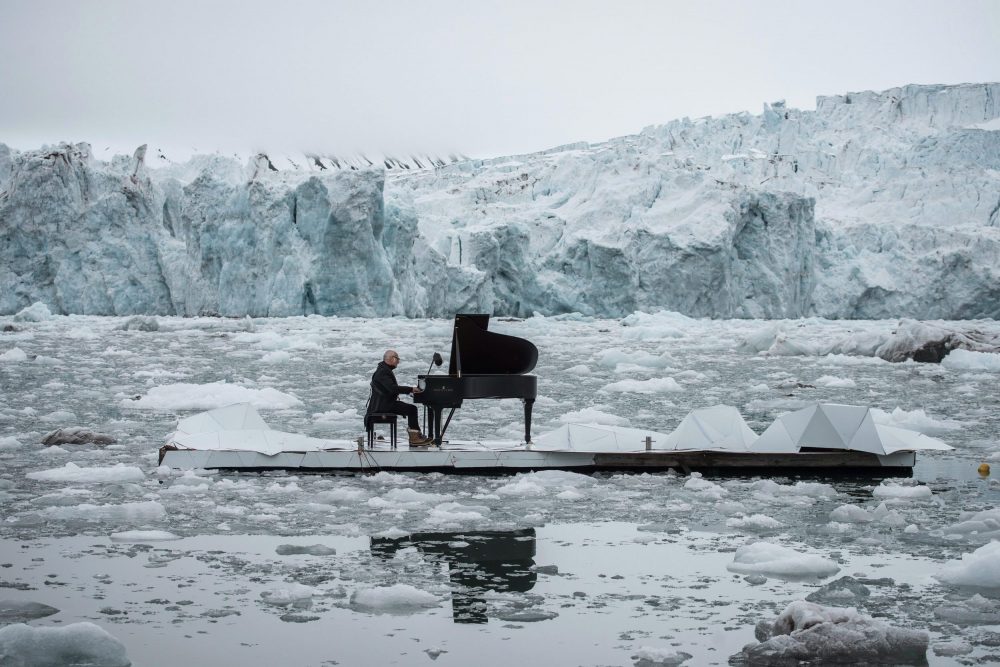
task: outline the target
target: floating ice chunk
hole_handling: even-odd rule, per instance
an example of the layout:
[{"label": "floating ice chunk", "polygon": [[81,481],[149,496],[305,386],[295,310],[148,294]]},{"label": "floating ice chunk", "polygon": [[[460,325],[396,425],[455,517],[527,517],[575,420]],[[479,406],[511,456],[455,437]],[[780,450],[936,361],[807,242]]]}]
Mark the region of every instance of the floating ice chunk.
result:
[{"label": "floating ice chunk", "polygon": [[348,504],[366,501],[369,493],[362,489],[354,487],[337,487],[314,495],[313,498],[316,502],[328,504]]},{"label": "floating ice chunk", "polygon": [[358,589],[351,595],[350,602],[352,607],[363,610],[390,612],[407,613],[424,608],[437,606],[439,602],[437,597],[430,593],[416,588],[407,584],[396,584],[391,586]]},{"label": "floating ice chunk", "polygon": [[383,531],[373,534],[374,537],[393,539],[398,539],[406,537],[411,533],[409,533],[396,527],[392,527]]},{"label": "floating ice chunk", "polygon": [[829,513],[831,521],[842,523],[868,523],[874,521],[874,517],[865,508],[850,504],[846,504],[838,507]]},{"label": "floating ice chunk", "polygon": [[497,612],[496,617],[500,620],[517,623],[534,622],[539,622],[553,619],[558,617],[558,612],[535,609],[503,609]]},{"label": "floating ice chunk", "polygon": [[358,426],[363,423],[363,417],[359,412],[357,408],[349,408],[343,411],[333,410],[321,413],[314,413],[312,416],[315,422],[322,425],[353,425]]},{"label": "floating ice chunk", "polygon": [[121,330],[151,332],[159,331],[159,322],[155,317],[147,316],[133,316],[121,326]]},{"label": "floating ice chunk", "polygon": [[984,545],[969,554],[963,554],[960,560],[947,561],[937,577],[941,581],[949,584],[966,586],[992,588],[1000,588],[1000,542],[995,541]]},{"label": "floating ice chunk", "polygon": [[0,437],[0,450],[10,450],[19,448],[24,446],[16,437],[12,436],[6,436],[4,437]]},{"label": "floating ice chunk", "polygon": [[211,484],[211,480],[207,478],[198,475],[196,471],[192,470],[186,470],[183,474],[172,481],[171,487],[178,486],[199,486]]},{"label": "floating ice chunk", "polygon": [[929,435],[939,435],[962,428],[964,423],[953,420],[939,420],[929,417],[922,408],[911,411],[906,411],[896,407],[890,414],[877,408],[871,408],[871,416],[876,423],[908,429]]},{"label": "floating ice chunk", "polygon": [[255,389],[222,382],[203,384],[181,383],[152,387],[146,395],[135,400],[123,399],[122,407],[159,410],[208,410],[241,403],[249,403],[257,408],[286,409],[303,405],[297,397],[271,388]]},{"label": "floating ice chunk", "polygon": [[83,468],[71,462],[60,468],[55,468],[28,473],[25,477],[43,482],[76,482],[98,484],[109,482],[141,482],[146,477],[139,468],[119,463],[107,468]]},{"label": "floating ice chunk", "polygon": [[18,363],[27,361],[28,357],[26,353],[18,347],[15,347],[1,354],[0,355],[0,363]]},{"label": "floating ice chunk", "polygon": [[739,547],[735,554],[733,562],[726,566],[728,570],[740,573],[757,573],[791,577],[816,577],[821,578],[835,574],[841,569],[836,563],[819,555],[802,553],[791,548],[765,541],[760,541]]},{"label": "floating ice chunk", "polygon": [[629,422],[628,418],[621,417],[605,412],[593,407],[589,407],[576,411],[570,412],[556,418],[559,423],[598,424],[616,426],[627,426]]},{"label": "floating ice chunk", "polygon": [[74,413],[67,410],[57,410],[38,417],[40,420],[46,422],[74,421],[78,418]]},{"label": "floating ice chunk", "polygon": [[167,541],[180,539],[180,537],[167,531],[157,530],[135,530],[114,533],[110,535],[110,540],[118,542],[130,542],[139,543],[159,541]]},{"label": "floating ice chunk", "polygon": [[415,477],[403,474],[381,471],[373,475],[365,477],[360,480],[379,485],[404,486],[409,486],[415,484]]},{"label": "floating ice chunk", "polygon": [[1000,624],[1000,603],[977,594],[964,601],[952,601],[935,608],[934,613],[935,617],[958,625],[991,625]]},{"label": "floating ice chunk", "polygon": [[424,650],[424,654],[425,652],[431,660],[436,660],[439,656],[443,654],[448,653],[448,651],[442,648],[436,646]]},{"label": "floating ice chunk", "polygon": [[36,302],[16,313],[13,317],[14,321],[25,322],[39,322],[51,320],[53,316],[48,306],[42,302]]},{"label": "floating ice chunk", "polygon": [[819,387],[844,388],[852,388],[856,387],[855,381],[849,378],[842,378],[828,375],[824,375],[815,380],[815,385]]},{"label": "floating ice chunk", "polygon": [[883,498],[904,498],[908,499],[921,498],[930,498],[933,494],[929,486],[921,485],[905,485],[889,480],[883,480],[881,484],[873,490],[873,496]]},{"label": "floating ice chunk", "polygon": [[292,355],[288,352],[284,350],[276,350],[265,353],[259,361],[266,364],[279,364],[288,362],[292,359]]},{"label": "floating ice chunk", "polygon": [[882,503],[872,511],[873,518],[877,521],[896,528],[901,528],[905,526],[907,522],[905,518],[897,511],[888,509],[886,503]]},{"label": "floating ice chunk", "polygon": [[43,512],[44,518],[58,520],[109,521],[129,521],[142,522],[157,521],[165,519],[167,515],[165,508],[161,503],[154,501],[146,501],[130,503],[97,505],[86,503],[74,506],[54,507],[46,508]]},{"label": "floating ice chunk", "polygon": [[98,444],[102,445],[113,444],[118,441],[112,436],[96,432],[86,427],[68,427],[55,430],[48,433],[42,440],[42,444],[47,445],[76,444]]},{"label": "floating ice chunk", "polygon": [[304,555],[325,556],[336,555],[336,549],[321,544],[305,545],[282,544],[276,548],[277,555]]},{"label": "floating ice chunk", "polygon": [[51,446],[43,449],[38,455],[48,457],[68,455],[70,452],[62,447],[56,446]]},{"label": "floating ice chunk", "polygon": [[60,627],[33,627],[21,624],[10,625],[0,629],[0,654],[3,658],[3,664],[10,667],[63,667],[67,665],[86,665],[90,667],[128,667],[131,663],[121,642],[94,623],[82,622]]},{"label": "floating ice chunk", "polygon": [[635,662],[635,667],[677,667],[692,657],[691,654],[674,650],[657,648],[646,646],[641,646],[632,657]]},{"label": "floating ice chunk", "polygon": [[806,598],[806,601],[823,604],[846,605],[850,604],[854,605],[864,602],[864,598],[870,597],[870,590],[867,586],[850,576],[844,576],[836,580],[830,582],[809,594]]},{"label": "floating ice chunk", "polygon": [[573,489],[594,484],[594,479],[586,475],[567,471],[550,470],[531,473],[518,473],[512,481],[499,487],[495,492],[502,496],[538,497],[552,495],[559,492],[555,489]]},{"label": "floating ice chunk", "polygon": [[732,528],[737,528],[754,531],[766,531],[779,530],[785,527],[784,523],[766,515],[760,514],[754,514],[746,517],[736,517],[727,519],[726,526]]},{"label": "floating ice chunk", "polygon": [[261,592],[260,596],[265,603],[272,606],[284,607],[300,601],[308,600],[321,592],[312,587],[297,583],[293,583],[280,587]]},{"label": "floating ice chunk", "polygon": [[608,392],[651,394],[662,393],[670,393],[683,392],[684,388],[675,380],[670,377],[665,378],[655,378],[647,380],[622,380],[605,385],[600,391]]},{"label": "floating ice chunk", "polygon": [[773,345],[777,336],[780,331],[780,327],[773,325],[769,325],[748,335],[741,341],[737,347],[739,351],[746,353],[754,354],[766,351]]},{"label": "floating ice chunk", "polygon": [[828,354],[817,359],[818,363],[831,366],[845,366],[878,365],[890,363],[883,359],[873,356],[852,356],[844,354]]},{"label": "floating ice chunk", "polygon": [[961,349],[954,349],[941,362],[942,366],[955,370],[970,371],[989,371],[993,372],[1000,371],[1000,354],[987,352],[980,352]]},{"label": "floating ice chunk", "polygon": [[938,642],[931,648],[936,656],[945,656],[949,657],[953,656],[966,655],[970,653],[974,650],[973,646],[968,642],[961,640],[954,640],[950,641]]},{"label": "floating ice chunk", "polygon": [[977,512],[964,512],[959,515],[959,522],[948,527],[945,532],[950,533],[968,534],[975,533],[981,536],[992,536],[1000,530],[1000,509],[996,508]]},{"label": "floating ice chunk", "polygon": [[373,498],[368,501],[368,505],[373,508],[400,507],[438,503],[454,500],[454,496],[447,494],[423,493],[411,488],[396,488],[388,491],[381,497]]},{"label": "floating ice chunk", "polygon": [[802,340],[795,340],[790,338],[784,333],[778,333],[770,347],[760,353],[767,356],[816,356],[819,352],[818,346]]},{"label": "floating ice chunk", "polygon": [[269,493],[279,493],[286,494],[297,493],[302,490],[294,480],[285,485],[275,482],[272,483],[265,488],[265,491]]},{"label": "floating ice chunk", "polygon": [[130,466],[120,463],[110,467],[98,467],[84,468],[70,462],[60,468],[28,473],[26,477],[34,480],[50,482],[99,483],[118,482],[135,482],[142,481],[145,477],[143,473],[138,467]]},{"label": "floating ice chunk", "polygon": [[469,506],[454,502],[447,502],[439,505],[431,510],[426,520],[429,524],[438,526],[448,524],[465,524],[484,520],[484,515],[489,514],[490,510],[487,506]]},{"label": "floating ice chunk", "polygon": [[598,355],[600,364],[606,367],[614,368],[620,364],[627,364],[647,368],[667,368],[673,361],[668,352],[660,355],[655,355],[647,352],[633,351],[627,351],[620,349],[608,349]]},{"label": "floating ice chunk", "polygon": [[684,488],[690,491],[693,491],[705,496],[718,500],[729,493],[724,487],[704,479],[698,473],[693,473],[685,483]]},{"label": "floating ice chunk", "polygon": [[800,600],[790,603],[773,623],[763,621],[756,627],[756,634],[761,643],[744,647],[741,658],[752,665],[798,664],[802,661],[829,663],[925,664],[929,638],[926,632],[893,627],[883,621],[860,614],[853,609],[826,607]]},{"label": "floating ice chunk", "polygon": [[800,497],[814,499],[837,497],[838,493],[831,485],[818,482],[806,482],[800,481],[790,485],[783,485],[771,480],[756,480],[751,486],[754,491],[772,496]]},{"label": "floating ice chunk", "polygon": [[0,600],[0,623],[4,624],[21,623],[45,617],[59,613],[60,610],[45,604],[36,602],[13,600]]}]

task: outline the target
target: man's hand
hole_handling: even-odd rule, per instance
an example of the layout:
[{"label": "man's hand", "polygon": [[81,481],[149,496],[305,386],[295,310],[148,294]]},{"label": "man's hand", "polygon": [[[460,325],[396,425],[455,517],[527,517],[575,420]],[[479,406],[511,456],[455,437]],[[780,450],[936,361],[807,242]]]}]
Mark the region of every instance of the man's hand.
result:
[{"label": "man's hand", "polygon": [[417,394],[422,393],[422,389],[419,389],[421,388],[414,386],[412,392],[413,394]]}]

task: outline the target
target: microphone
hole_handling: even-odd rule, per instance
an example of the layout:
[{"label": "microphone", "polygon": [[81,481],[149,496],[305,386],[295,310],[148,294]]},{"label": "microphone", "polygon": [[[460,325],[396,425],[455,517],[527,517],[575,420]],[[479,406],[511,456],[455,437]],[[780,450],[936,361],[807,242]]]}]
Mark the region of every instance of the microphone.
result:
[{"label": "microphone", "polygon": [[434,365],[441,366],[443,362],[443,359],[439,353],[435,352],[433,355],[431,362],[428,368],[427,374],[429,375]]}]

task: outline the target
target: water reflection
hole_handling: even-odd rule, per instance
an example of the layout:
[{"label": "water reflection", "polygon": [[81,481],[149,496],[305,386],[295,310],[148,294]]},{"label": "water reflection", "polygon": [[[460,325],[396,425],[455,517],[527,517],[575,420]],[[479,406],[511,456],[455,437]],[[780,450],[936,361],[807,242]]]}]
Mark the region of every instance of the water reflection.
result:
[{"label": "water reflection", "polygon": [[430,560],[447,563],[453,588],[452,595],[453,620],[457,623],[484,623],[488,621],[486,601],[483,596],[485,592],[525,592],[531,590],[535,584],[537,576],[533,569],[536,550],[536,536],[533,528],[503,531],[423,532],[399,538],[372,537],[370,549],[379,558],[392,559],[399,549],[414,547]]}]

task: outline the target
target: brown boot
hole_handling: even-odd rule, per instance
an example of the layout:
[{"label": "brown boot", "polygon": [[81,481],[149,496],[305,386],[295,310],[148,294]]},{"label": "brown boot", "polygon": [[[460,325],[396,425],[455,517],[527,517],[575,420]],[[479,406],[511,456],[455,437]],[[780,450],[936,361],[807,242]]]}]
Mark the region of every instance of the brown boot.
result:
[{"label": "brown boot", "polygon": [[407,431],[409,439],[409,444],[411,447],[418,446],[418,447],[429,446],[432,442],[432,438],[426,437],[417,429],[409,429],[408,427]]}]

